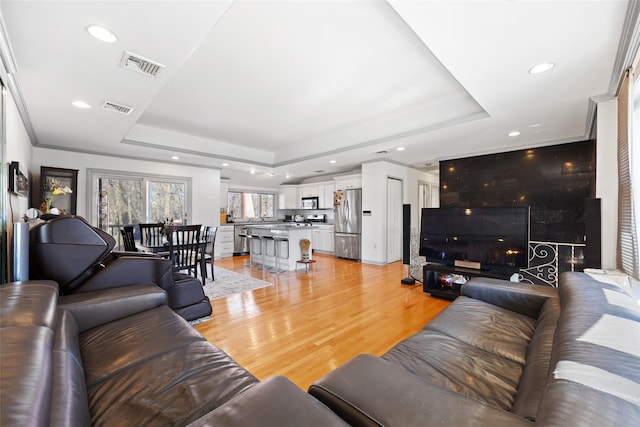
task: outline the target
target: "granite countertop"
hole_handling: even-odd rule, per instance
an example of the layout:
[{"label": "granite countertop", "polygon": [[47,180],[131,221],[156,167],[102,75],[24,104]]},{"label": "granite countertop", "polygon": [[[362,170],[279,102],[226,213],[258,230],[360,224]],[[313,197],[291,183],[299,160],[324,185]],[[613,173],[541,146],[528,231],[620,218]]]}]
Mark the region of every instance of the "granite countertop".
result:
[{"label": "granite countertop", "polygon": [[312,225],[310,226],[298,226],[292,223],[274,223],[270,224],[246,224],[253,228],[265,229],[276,230],[288,230],[286,231],[298,229],[302,230],[317,228],[317,227]]}]

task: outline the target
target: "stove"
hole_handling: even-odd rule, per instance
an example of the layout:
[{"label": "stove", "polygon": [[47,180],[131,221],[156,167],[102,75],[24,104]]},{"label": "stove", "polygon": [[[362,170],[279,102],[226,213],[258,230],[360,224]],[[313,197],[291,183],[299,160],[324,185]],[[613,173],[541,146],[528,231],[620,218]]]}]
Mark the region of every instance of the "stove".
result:
[{"label": "stove", "polygon": [[301,221],[300,220],[296,221],[294,218],[299,215],[285,215],[284,223],[293,223],[297,226],[310,226],[316,223],[321,223],[326,222],[326,216],[323,214],[312,214],[307,216]]}]

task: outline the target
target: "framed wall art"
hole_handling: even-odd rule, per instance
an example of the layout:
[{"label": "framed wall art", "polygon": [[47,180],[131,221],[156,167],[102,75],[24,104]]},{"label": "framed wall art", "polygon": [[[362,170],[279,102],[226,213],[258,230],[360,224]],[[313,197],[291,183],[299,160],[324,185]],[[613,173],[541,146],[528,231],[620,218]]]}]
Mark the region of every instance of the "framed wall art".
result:
[{"label": "framed wall art", "polygon": [[9,164],[9,190],[15,194],[24,197],[28,197],[29,193],[29,187],[28,172],[18,162],[14,161]]},{"label": "framed wall art", "polygon": [[75,214],[77,202],[77,178],[78,170],[49,167],[41,166],[40,177],[40,196],[42,203],[39,209],[44,213],[52,213],[52,209],[57,209],[56,213],[63,214]]}]

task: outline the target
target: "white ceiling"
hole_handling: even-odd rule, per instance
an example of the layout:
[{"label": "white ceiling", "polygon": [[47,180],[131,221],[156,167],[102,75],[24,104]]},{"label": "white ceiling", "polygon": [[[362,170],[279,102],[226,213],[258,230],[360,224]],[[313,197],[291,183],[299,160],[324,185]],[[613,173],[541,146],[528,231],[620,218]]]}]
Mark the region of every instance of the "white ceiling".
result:
[{"label": "white ceiling", "polygon": [[[364,160],[385,159],[423,169],[443,159],[587,139],[591,98],[608,94],[629,1],[442,1],[4,1],[0,3],[4,29],[15,65],[15,77],[37,146],[221,168],[221,175],[237,185],[273,186],[317,176],[355,171]],[[119,67],[125,49],[164,65],[155,79]],[[95,40],[84,30],[88,24],[101,24],[115,33],[119,39],[111,45]],[[135,108],[129,117],[101,109],[106,99]],[[549,60],[558,65],[546,74],[530,75],[529,68]],[[80,98],[94,107],[81,111],[70,104]],[[512,129],[522,132],[518,137],[506,136]]]}]

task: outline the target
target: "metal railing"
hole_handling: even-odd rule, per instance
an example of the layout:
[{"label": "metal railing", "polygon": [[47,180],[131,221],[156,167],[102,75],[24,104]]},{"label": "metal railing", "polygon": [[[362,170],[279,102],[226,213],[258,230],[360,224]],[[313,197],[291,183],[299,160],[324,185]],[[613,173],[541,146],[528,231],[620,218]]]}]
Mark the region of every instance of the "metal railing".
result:
[{"label": "metal railing", "polygon": [[529,267],[525,269],[520,269],[519,277],[519,281],[537,284],[545,284],[551,286],[557,287],[559,275],[565,271],[582,271],[584,260],[584,252],[585,244],[532,241],[529,242]]}]

